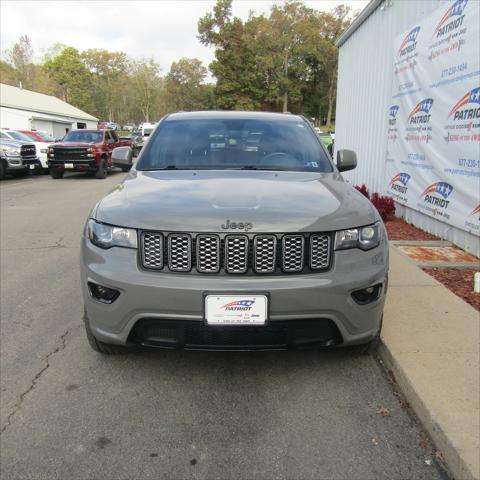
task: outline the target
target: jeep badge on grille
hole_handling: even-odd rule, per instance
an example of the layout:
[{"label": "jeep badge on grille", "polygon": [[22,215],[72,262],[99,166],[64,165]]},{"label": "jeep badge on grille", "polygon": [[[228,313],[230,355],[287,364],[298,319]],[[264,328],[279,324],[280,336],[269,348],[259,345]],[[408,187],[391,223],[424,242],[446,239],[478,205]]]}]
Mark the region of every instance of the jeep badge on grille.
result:
[{"label": "jeep badge on grille", "polygon": [[222,230],[223,229],[235,229],[248,231],[252,229],[253,227],[252,223],[248,222],[231,222],[228,218],[225,223],[221,225]]}]

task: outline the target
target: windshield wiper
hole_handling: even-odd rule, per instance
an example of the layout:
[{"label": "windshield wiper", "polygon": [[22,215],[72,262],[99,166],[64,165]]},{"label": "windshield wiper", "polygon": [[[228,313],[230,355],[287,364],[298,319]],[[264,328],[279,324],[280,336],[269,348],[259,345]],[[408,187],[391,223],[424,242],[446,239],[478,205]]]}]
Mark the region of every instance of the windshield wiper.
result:
[{"label": "windshield wiper", "polygon": [[[164,167],[156,167],[143,169],[143,171],[153,171],[170,170],[180,170],[182,169],[178,167],[175,165],[168,165]],[[183,169],[185,169],[186,168],[181,168]]]}]

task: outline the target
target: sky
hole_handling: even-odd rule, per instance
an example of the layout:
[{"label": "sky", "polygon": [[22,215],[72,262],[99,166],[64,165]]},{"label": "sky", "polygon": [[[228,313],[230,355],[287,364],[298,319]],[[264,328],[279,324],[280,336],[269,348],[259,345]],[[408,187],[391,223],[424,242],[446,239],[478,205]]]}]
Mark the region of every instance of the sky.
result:
[{"label": "sky", "polygon": [[[167,73],[172,62],[183,57],[197,57],[207,66],[214,57],[212,48],[203,46],[197,38],[197,22],[199,18],[212,10],[215,2],[210,0],[112,1],[44,1],[0,0],[0,49],[2,53],[7,49],[11,48],[21,35],[27,34],[30,38],[38,61],[54,43],[60,43],[75,47],[81,51],[91,48],[102,48],[114,51],[122,51],[133,57],[154,57],[159,63],[163,73]],[[250,9],[257,13],[268,12],[272,4],[283,2],[272,0],[233,0],[233,14],[243,19],[247,19]],[[303,2],[309,7],[327,11],[339,4],[347,4],[360,11],[367,5],[368,0],[307,0]]]}]

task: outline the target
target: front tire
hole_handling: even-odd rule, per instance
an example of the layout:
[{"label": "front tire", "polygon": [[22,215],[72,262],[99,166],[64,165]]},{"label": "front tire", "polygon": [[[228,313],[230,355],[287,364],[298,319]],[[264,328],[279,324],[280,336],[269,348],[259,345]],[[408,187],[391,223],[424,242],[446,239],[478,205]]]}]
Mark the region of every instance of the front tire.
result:
[{"label": "front tire", "polygon": [[89,344],[92,349],[97,352],[106,355],[114,355],[125,354],[131,351],[126,347],[119,345],[108,344],[100,341],[94,336],[90,328],[89,322],[85,312],[84,317],[84,323],[86,332],[86,336]]},{"label": "front tire", "polygon": [[63,179],[64,175],[64,171],[63,170],[55,169],[50,169],[50,174],[53,179]]},{"label": "front tire", "polygon": [[105,179],[107,175],[107,171],[106,160],[103,158],[102,158],[99,165],[97,170],[95,173],[95,178],[98,179]]},{"label": "front tire", "polygon": [[0,180],[3,180],[5,177],[5,167],[2,160],[0,160]]}]

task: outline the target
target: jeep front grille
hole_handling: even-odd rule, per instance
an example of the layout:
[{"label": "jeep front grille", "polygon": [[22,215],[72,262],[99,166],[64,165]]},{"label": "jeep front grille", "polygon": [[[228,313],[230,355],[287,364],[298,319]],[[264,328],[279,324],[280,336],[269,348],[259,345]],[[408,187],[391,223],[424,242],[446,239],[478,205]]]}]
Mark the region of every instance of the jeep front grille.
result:
[{"label": "jeep front grille", "polygon": [[191,237],[187,234],[172,234],[168,236],[168,267],[171,271],[186,272],[191,270]]},{"label": "jeep front grille", "polygon": [[282,267],[285,272],[299,272],[303,270],[304,262],[304,235],[285,235],[282,240],[283,253],[282,260]]},{"label": "jeep front grille", "polygon": [[304,273],[327,270],[331,263],[331,233],[313,234],[196,234],[170,233],[143,231],[140,236],[140,255],[142,266],[148,269],[165,270],[175,272],[190,272],[195,271],[202,274],[226,273],[231,274],[259,274]]},{"label": "jeep front grille", "polygon": [[197,270],[202,273],[217,273],[220,269],[220,240],[218,236],[214,235],[198,235],[196,239],[196,248]]}]

